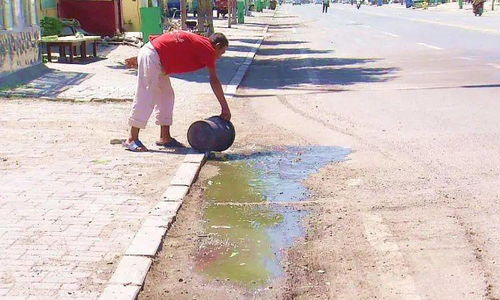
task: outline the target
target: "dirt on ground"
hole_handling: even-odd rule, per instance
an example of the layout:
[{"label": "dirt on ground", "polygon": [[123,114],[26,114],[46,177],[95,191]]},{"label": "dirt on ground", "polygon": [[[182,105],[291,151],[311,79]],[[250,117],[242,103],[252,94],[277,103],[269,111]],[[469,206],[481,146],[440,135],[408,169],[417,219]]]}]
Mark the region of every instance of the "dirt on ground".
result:
[{"label": "dirt on ground", "polygon": [[[228,278],[213,279],[197,271],[201,260],[199,256],[210,255],[206,250],[207,243],[216,245],[218,241],[205,233],[203,211],[207,204],[205,196],[206,182],[219,173],[218,165],[209,160],[202,169],[197,181],[184,201],[174,223],[170,229],[147,277],[145,285],[138,299],[294,299],[298,298],[309,299],[313,298],[324,299],[335,282],[327,277],[335,272],[327,260],[332,259],[332,249],[317,249],[326,242],[331,243],[330,239],[339,239],[333,236],[331,219],[343,218],[330,208],[324,194],[319,190],[314,190],[314,187],[321,186],[325,180],[332,180],[323,176],[343,163],[337,163],[324,169],[319,175],[311,177],[305,184],[314,192],[314,197],[303,202],[290,204],[294,208],[307,210],[309,214],[303,221],[307,232],[305,236],[298,239],[290,249],[286,249],[281,264],[285,274],[258,288],[250,289],[233,282]],[[239,118],[235,122],[238,138],[228,153],[241,153],[247,155],[285,145],[303,145],[308,143],[304,139],[257,118],[249,104],[236,101],[231,108]],[[286,140],[286,144],[279,143]],[[268,135],[272,131],[274,135]]]}]

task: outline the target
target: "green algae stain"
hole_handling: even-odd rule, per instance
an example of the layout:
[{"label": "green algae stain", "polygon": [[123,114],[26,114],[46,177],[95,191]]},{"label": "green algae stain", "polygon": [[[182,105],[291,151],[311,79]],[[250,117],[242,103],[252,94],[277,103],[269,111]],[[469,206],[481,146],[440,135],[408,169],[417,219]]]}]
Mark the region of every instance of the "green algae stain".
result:
[{"label": "green algae stain", "polygon": [[257,171],[252,168],[250,164],[243,162],[233,162],[231,163],[221,163],[217,165],[221,168],[219,174],[214,177],[207,182],[206,198],[208,201],[215,202],[252,203],[265,201],[262,196],[263,192],[262,188],[263,184],[259,178]]},{"label": "green algae stain", "polygon": [[266,205],[254,205],[266,201],[263,197],[260,180],[256,171],[249,165],[245,163],[219,163],[220,170],[219,174],[208,181],[205,195],[209,204],[206,209],[204,215],[206,222],[206,231],[214,238],[203,246],[198,262],[199,269],[204,273],[212,277],[231,280],[247,287],[257,287],[263,285],[275,275],[276,270],[272,268],[276,259],[272,250],[270,237],[266,232],[267,228],[277,225],[283,221],[283,216],[275,212]]},{"label": "green algae stain", "polygon": [[255,290],[279,276],[285,275],[280,262],[286,250],[293,245],[296,240],[305,234],[302,219],[308,212],[288,204],[304,200],[310,197],[309,191],[301,182],[327,164],[345,160],[351,149],[338,147],[312,146],[306,147],[281,147],[271,151],[258,152],[246,154],[230,154],[220,157],[218,162],[214,162],[219,168],[219,173],[205,182],[205,196],[207,204],[204,215],[206,237],[200,241],[200,248],[196,255],[196,270],[218,280],[228,280],[250,290]]}]

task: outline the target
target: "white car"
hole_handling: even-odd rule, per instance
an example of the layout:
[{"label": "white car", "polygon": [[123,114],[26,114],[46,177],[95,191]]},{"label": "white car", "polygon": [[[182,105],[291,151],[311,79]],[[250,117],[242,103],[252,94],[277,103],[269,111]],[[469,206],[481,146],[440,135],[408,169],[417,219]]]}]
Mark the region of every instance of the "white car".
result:
[{"label": "white car", "polygon": [[292,5],[301,5],[301,0],[293,0]]}]

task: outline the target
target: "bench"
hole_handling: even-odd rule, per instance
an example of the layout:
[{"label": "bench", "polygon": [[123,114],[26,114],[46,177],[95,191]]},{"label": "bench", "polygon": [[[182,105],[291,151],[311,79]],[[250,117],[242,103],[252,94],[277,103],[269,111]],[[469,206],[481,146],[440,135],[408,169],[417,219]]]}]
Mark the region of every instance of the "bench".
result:
[{"label": "bench", "polygon": [[80,54],[81,58],[87,58],[87,43],[92,43],[93,47],[93,56],[97,58],[97,42],[102,39],[98,36],[84,36],[82,37],[68,36],[65,37],[59,37],[53,40],[41,40],[42,43],[46,44],[47,48],[47,53],[48,61],[51,62],[52,56],[51,47],[59,47],[59,53],[60,57],[66,58],[66,47],[68,47],[69,53],[69,62],[73,64],[74,58],[77,55],[76,50],[79,46],[80,50]]}]

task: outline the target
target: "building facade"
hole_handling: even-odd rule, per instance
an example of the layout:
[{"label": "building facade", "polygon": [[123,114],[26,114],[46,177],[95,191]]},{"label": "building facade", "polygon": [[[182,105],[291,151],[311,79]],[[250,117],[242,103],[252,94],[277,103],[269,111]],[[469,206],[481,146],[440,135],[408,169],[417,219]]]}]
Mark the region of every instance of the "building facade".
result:
[{"label": "building facade", "polygon": [[38,5],[37,0],[0,0],[0,79],[15,72],[28,67],[36,65],[41,63],[41,57],[38,42],[40,35],[40,30],[38,16]]}]

